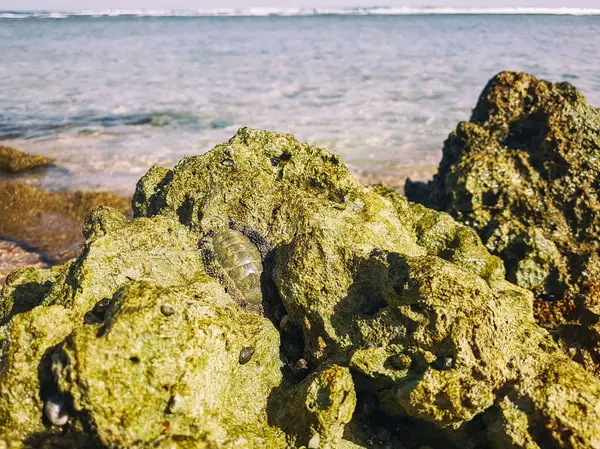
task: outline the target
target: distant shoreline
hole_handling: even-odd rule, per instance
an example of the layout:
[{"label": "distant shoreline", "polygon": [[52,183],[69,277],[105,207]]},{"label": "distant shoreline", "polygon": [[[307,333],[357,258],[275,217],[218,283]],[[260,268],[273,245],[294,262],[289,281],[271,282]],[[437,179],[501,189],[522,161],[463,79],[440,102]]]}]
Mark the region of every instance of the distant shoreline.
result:
[{"label": "distant shoreline", "polygon": [[110,17],[297,17],[330,16],[403,16],[426,15],[533,15],[560,16],[600,16],[600,8],[541,8],[537,7],[505,8],[459,8],[437,7],[416,8],[400,7],[357,7],[353,8],[254,8],[242,9],[224,8],[204,9],[192,11],[188,10],[119,9],[68,11],[59,11],[39,10],[35,11],[19,10],[0,10],[0,19],[63,19],[81,17],[101,18]]}]

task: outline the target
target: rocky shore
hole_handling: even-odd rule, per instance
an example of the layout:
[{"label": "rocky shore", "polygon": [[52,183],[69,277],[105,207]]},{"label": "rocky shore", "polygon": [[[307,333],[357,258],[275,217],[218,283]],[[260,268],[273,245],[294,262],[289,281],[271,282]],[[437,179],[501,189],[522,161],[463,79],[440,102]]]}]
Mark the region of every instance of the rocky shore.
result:
[{"label": "rocky shore", "polygon": [[505,72],[493,78],[484,90],[469,122],[460,123],[445,143],[440,167],[433,180],[426,184],[407,181],[406,192],[408,199],[450,213],[453,217],[475,229],[490,252],[502,258],[506,267],[508,280],[532,291],[536,296],[535,309],[538,322],[557,336],[564,350],[591,371],[600,376],[600,197],[600,110],[588,105],[582,95],[569,83],[551,83],[537,79],[530,75]]},{"label": "rocky shore", "polygon": [[[61,266],[19,269],[8,276],[0,297],[0,448],[447,448],[600,448],[600,385],[593,358],[598,347],[595,284],[596,240],[596,154],[600,149],[598,115],[570,85],[546,83],[524,74],[501,73],[487,85],[469,123],[462,123],[446,142],[439,172],[430,184],[407,182],[408,200],[390,187],[361,185],[338,156],[285,135],[245,128],[205,155],[185,158],[173,169],[154,167],[139,181],[133,199],[133,219],[114,207],[97,207],[85,218],[83,250],[64,254],[21,233],[18,222],[33,220],[27,213],[5,228]],[[68,210],[44,195],[39,208],[77,220],[84,214],[75,197],[66,197]],[[7,185],[14,202],[41,194]],[[580,331],[576,344],[566,339],[565,328]]]}]

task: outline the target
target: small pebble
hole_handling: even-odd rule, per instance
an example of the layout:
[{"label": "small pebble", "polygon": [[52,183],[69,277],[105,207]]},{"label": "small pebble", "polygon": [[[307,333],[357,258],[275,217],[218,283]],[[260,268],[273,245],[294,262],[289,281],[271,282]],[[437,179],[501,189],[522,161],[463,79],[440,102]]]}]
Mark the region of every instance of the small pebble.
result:
[{"label": "small pebble", "polygon": [[240,352],[239,357],[239,363],[243,365],[244,364],[248,363],[251,359],[254,353],[255,353],[255,349],[252,347],[243,347]]},{"label": "small pebble", "polygon": [[166,304],[161,305],[161,309],[160,309],[162,314],[168,317],[169,316],[173,315],[175,312],[175,311],[172,305],[168,303],[164,303]]},{"label": "small pebble", "polygon": [[284,315],[281,319],[279,325],[280,329],[283,330],[286,328],[290,321],[288,315]]}]

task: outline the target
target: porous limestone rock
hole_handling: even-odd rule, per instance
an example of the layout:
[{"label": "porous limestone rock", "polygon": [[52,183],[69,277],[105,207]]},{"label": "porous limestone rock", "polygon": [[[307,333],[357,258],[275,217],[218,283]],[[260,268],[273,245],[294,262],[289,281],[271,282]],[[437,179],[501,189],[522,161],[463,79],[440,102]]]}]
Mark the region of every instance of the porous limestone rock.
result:
[{"label": "porous limestone rock", "polygon": [[[201,256],[198,252],[195,238],[177,222],[161,217],[129,221],[122,217],[121,227],[114,226],[119,211],[109,209],[105,226],[97,225],[98,229],[114,227],[110,235],[99,236],[91,235],[79,258],[65,265],[48,270],[17,270],[7,277],[0,300],[0,346],[2,350],[0,368],[0,448],[3,441],[16,447],[29,436],[48,431],[42,418],[42,386],[45,374],[39,370],[49,349],[59,344],[82,322],[101,320],[107,305],[117,290],[132,280],[152,280],[163,286],[191,284],[204,271]],[[102,214],[94,214],[91,220],[102,221]]]},{"label": "porous limestone rock", "polygon": [[[190,285],[181,287],[162,287],[151,281],[131,282],[116,293],[102,322],[83,324],[76,328],[51,356],[56,383],[56,393],[49,387],[46,394],[67,398],[72,402],[73,419],[94,423],[99,441],[107,447],[149,447],[163,439],[191,438],[215,447],[269,447],[275,441],[281,448],[284,434],[269,428],[266,409],[268,397],[272,389],[281,383],[278,333],[269,321],[255,314],[241,312],[239,307],[215,279],[204,277]],[[240,352],[246,347],[254,349],[250,360],[240,364]]]},{"label": "porous limestone rock", "polygon": [[[0,329],[0,446],[22,447],[22,442],[39,447],[78,447],[253,448],[418,448],[422,446],[521,448],[567,447],[580,449],[600,446],[600,382],[563,354],[547,332],[534,323],[532,293],[506,281],[502,262],[486,250],[475,232],[442,213],[409,202],[391,189],[360,186],[337,156],[284,135],[243,128],[228,142],[201,156],[185,159],[173,170],[154,168],[139,182],[134,199],[135,219],[127,220],[110,209],[98,210],[85,223],[86,245],[80,257],[59,269],[16,273],[10,276],[2,297],[4,322]],[[225,277],[215,261],[214,235],[226,228],[237,229],[256,247],[262,258],[262,308],[248,308],[241,291]],[[66,412],[69,416],[65,433],[59,430]]]},{"label": "porous limestone rock", "polygon": [[[595,395],[599,383],[567,360],[544,329],[537,327],[533,319],[533,296],[527,291],[505,281],[502,262],[487,252],[475,232],[453,221],[450,217],[408,202],[389,189],[362,187],[349,175],[342,161],[326,151],[297,142],[290,136],[243,129],[229,141],[204,156],[185,159],[173,170],[154,169],[140,182],[134,201],[136,213],[176,217],[193,231],[201,234],[231,225],[264,239],[273,250],[272,277],[291,321],[302,329],[306,346],[304,356],[312,368],[334,361],[362,374],[360,389],[375,391],[384,412],[426,421],[455,433],[476,417],[483,417],[526,379],[541,379],[556,368],[569,403],[538,401],[531,411],[548,427],[559,426],[582,442],[577,447],[587,447],[598,442],[600,410],[568,377],[583,376]],[[384,366],[375,371],[361,368],[361,350],[378,350]],[[559,421],[563,409],[575,406],[595,419]],[[390,360],[401,353],[415,362],[405,370],[389,369]],[[537,398],[542,381],[527,383],[527,394]]]},{"label": "porous limestone rock", "polygon": [[492,79],[481,94],[470,121],[460,123],[445,142],[442,161],[433,180],[427,184],[406,182],[406,194],[409,199],[449,213],[459,220],[475,228],[490,252],[501,257],[505,263],[509,280],[536,293],[536,308],[539,322],[557,333],[566,349],[575,359],[600,376],[600,261],[598,257],[600,246],[600,111],[588,105],[583,96],[569,83],[551,83],[523,73],[503,72]]}]

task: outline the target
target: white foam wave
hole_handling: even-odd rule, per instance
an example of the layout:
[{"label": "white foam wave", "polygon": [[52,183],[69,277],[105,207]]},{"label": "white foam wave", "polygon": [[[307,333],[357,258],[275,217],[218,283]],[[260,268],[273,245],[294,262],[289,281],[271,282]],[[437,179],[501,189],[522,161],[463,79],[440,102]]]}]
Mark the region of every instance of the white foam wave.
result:
[{"label": "white foam wave", "polygon": [[227,8],[203,9],[192,11],[183,10],[117,9],[93,10],[84,10],[76,12],[48,11],[0,11],[0,19],[25,19],[29,18],[54,19],[62,19],[72,17],[118,17],[122,16],[151,17],[232,17],[299,16],[338,15],[560,15],[585,16],[600,15],[600,8],[571,8],[567,7],[555,8],[522,7],[514,8],[461,8],[439,7],[416,8],[406,7],[361,7],[356,8],[255,8],[241,9]]}]

